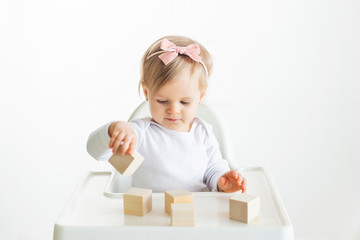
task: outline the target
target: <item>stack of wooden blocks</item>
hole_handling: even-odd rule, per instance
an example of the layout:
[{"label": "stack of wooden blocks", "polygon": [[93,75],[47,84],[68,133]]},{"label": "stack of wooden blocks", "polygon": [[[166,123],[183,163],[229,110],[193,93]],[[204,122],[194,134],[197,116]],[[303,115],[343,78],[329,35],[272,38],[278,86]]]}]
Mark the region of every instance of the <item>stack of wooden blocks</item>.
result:
[{"label": "stack of wooden blocks", "polygon": [[185,189],[179,189],[177,190],[173,190],[165,192],[165,210],[171,217],[171,226],[195,226],[195,213],[193,199],[193,194]]}]

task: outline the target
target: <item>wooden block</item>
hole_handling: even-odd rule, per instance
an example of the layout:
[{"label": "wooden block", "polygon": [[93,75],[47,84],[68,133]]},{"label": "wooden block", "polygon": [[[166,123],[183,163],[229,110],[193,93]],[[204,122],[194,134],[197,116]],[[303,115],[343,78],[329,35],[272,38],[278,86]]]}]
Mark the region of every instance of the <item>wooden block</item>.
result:
[{"label": "wooden block", "polygon": [[259,218],[260,214],[260,198],[257,196],[250,195],[246,194],[238,194],[240,195],[233,196],[229,201],[229,215],[230,219],[236,220],[244,223],[248,223],[254,220]]},{"label": "wooden block", "polygon": [[171,226],[195,226],[195,217],[194,204],[192,203],[172,203],[171,206]]},{"label": "wooden block", "polygon": [[126,192],[123,196],[124,210],[124,214],[129,215],[144,216],[144,215],[152,210],[152,189],[132,188]]},{"label": "wooden block", "polygon": [[174,203],[193,203],[193,194],[187,190],[185,189],[176,189],[178,190],[173,190],[165,192],[165,212],[168,212],[166,213],[171,214],[171,204]]},{"label": "wooden block", "polygon": [[125,154],[126,155],[121,155],[118,153],[112,155],[108,161],[113,165],[115,169],[123,175],[132,175],[137,169],[143,161],[144,159],[139,152],[134,151],[133,155]]}]

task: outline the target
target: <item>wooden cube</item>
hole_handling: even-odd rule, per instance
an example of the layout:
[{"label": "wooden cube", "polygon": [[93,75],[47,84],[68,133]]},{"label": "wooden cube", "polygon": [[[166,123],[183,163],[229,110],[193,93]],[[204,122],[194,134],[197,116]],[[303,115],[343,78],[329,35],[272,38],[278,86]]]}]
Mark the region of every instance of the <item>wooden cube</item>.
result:
[{"label": "wooden cube", "polygon": [[195,217],[194,204],[192,203],[172,203],[171,206],[171,226],[195,226]]},{"label": "wooden cube", "polygon": [[171,214],[171,204],[174,203],[193,203],[193,194],[187,190],[185,189],[176,189],[178,190],[173,190],[165,192],[165,212],[168,212],[166,213]]},{"label": "wooden cube", "polygon": [[113,154],[108,161],[113,165],[115,169],[123,175],[132,175],[137,169],[143,161],[144,160],[143,156],[139,153],[135,151],[134,151],[133,155],[126,154],[124,155],[120,155],[120,153]]},{"label": "wooden cube", "polygon": [[233,196],[229,201],[229,215],[230,219],[236,220],[244,223],[248,223],[259,218],[260,214],[260,198],[257,196],[250,195],[246,194],[238,194],[240,195]]},{"label": "wooden cube", "polygon": [[123,197],[124,209],[124,213],[125,215],[129,215],[144,216],[144,215],[152,210],[152,189],[132,188],[125,193],[124,193]]}]

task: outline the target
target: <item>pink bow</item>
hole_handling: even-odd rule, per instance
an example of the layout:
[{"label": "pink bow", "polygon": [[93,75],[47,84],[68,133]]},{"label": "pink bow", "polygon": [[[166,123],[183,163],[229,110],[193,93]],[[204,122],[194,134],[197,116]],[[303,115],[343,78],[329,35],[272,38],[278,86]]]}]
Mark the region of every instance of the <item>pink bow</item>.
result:
[{"label": "pink bow", "polygon": [[197,62],[201,62],[201,57],[199,56],[200,52],[200,48],[198,44],[192,44],[185,47],[176,46],[175,44],[166,39],[163,39],[161,43],[161,47],[160,48],[165,51],[165,52],[160,55],[159,56],[159,57],[163,62],[166,65],[175,59],[178,55],[179,54],[183,54],[188,56],[192,59]]}]

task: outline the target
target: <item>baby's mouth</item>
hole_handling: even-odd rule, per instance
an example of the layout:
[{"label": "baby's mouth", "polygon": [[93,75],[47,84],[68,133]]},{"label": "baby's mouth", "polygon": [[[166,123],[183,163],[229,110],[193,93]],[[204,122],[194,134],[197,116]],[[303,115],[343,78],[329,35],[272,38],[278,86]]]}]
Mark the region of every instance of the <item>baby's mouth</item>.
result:
[{"label": "baby's mouth", "polygon": [[165,119],[171,122],[175,122],[179,120],[178,119],[172,118],[167,118]]}]

